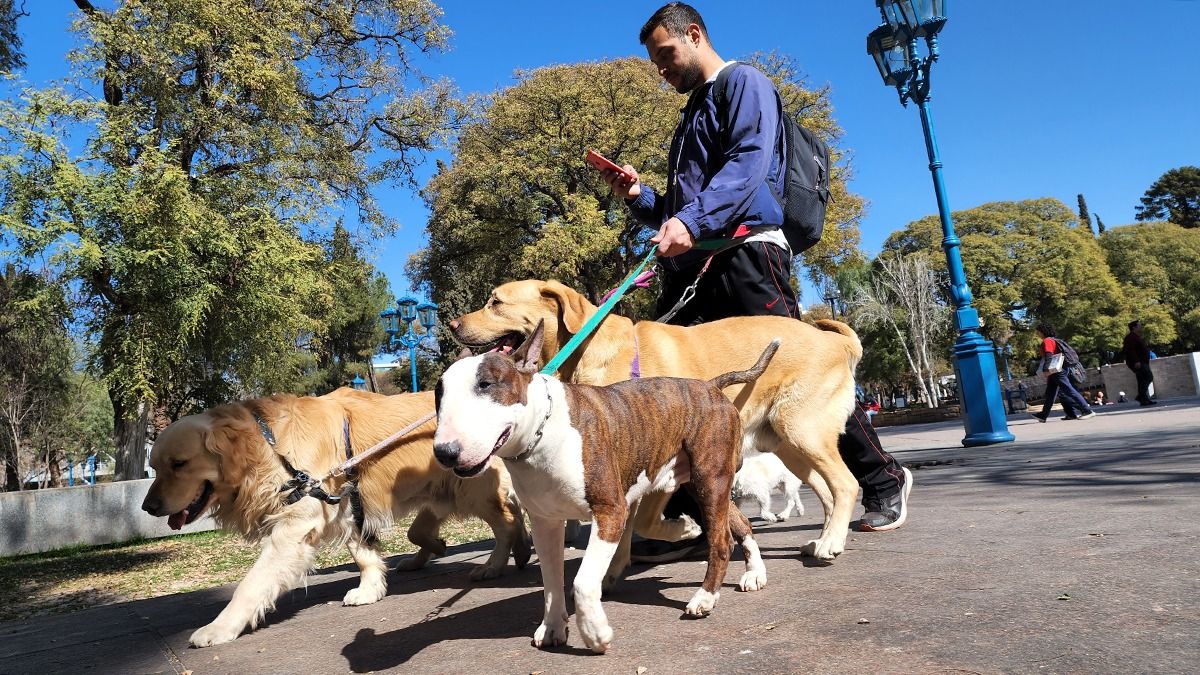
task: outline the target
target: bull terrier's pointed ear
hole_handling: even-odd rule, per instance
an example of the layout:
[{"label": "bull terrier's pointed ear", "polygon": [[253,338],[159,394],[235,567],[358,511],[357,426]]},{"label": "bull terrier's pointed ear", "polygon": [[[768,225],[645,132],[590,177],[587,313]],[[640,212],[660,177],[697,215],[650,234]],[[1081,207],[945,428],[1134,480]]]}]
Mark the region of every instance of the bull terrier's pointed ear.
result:
[{"label": "bull terrier's pointed ear", "polygon": [[469,349],[471,348],[464,347],[458,354],[455,360],[461,360],[473,356],[473,352]]},{"label": "bull terrier's pointed ear", "polygon": [[537,372],[543,343],[544,327],[544,318],[538,322],[533,332],[512,355],[515,365],[519,371],[531,374]]}]

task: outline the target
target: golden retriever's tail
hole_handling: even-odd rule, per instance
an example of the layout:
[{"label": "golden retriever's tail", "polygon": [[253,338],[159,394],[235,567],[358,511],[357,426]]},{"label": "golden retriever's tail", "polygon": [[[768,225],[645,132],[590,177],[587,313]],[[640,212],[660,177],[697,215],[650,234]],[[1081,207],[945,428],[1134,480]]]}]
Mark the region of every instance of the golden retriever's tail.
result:
[{"label": "golden retriever's tail", "polygon": [[854,330],[848,325],[839,321],[828,319],[817,319],[815,323],[818,328],[824,331],[837,333],[849,339],[845,345],[850,362],[851,373],[854,372],[862,356],[862,348],[860,340]]},{"label": "golden retriever's tail", "polygon": [[780,338],[776,338],[767,346],[753,367],[747,370],[725,373],[708,381],[718,389],[722,389],[735,384],[744,384],[755,380],[762,375],[770,361],[778,349],[781,343]]}]

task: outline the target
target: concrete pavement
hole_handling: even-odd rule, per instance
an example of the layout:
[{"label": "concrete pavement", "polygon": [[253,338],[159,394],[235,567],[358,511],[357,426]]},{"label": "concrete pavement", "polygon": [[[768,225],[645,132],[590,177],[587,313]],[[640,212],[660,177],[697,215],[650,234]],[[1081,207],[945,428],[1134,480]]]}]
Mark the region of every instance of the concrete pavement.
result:
[{"label": "concrete pavement", "polygon": [[[187,647],[189,633],[214,618],[233,592],[231,586],[0,625],[0,673],[92,672],[295,673],[396,672],[445,673],[669,673],[688,672],[945,673],[1192,673],[1200,664],[1200,398],[1140,409],[1133,405],[1106,406],[1092,421],[1038,423],[1030,417],[1010,417],[1016,443],[969,449],[959,446],[963,431],[959,422],[882,429],[884,445],[915,472],[909,524],[891,533],[851,533],[846,553],[830,566],[798,558],[798,548],[819,529],[820,507],[809,491],[803,491],[807,515],[774,525],[754,524],[768,567],[769,585],[762,593],[739,593],[735,585],[743,564],[734,561],[716,609],[707,620],[680,620],[683,608],[704,575],[699,560],[634,569],[604,605],[617,636],[608,655],[591,656],[573,629],[568,648],[546,653],[530,647],[529,638],[541,618],[541,591],[538,565],[477,585],[467,581],[468,566],[487,557],[488,543],[462,547],[418,574],[393,573],[389,595],[374,606],[343,608],[339,600],[355,581],[349,568],[319,570],[306,587],[285,595],[265,626],[226,645],[198,650]],[[568,580],[578,566],[578,552],[568,563]]]}]

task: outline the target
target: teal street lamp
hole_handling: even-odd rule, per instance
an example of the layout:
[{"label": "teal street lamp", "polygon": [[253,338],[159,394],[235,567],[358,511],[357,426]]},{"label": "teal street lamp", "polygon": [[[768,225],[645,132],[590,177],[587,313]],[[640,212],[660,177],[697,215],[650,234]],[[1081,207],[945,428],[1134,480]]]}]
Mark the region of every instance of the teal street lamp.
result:
[{"label": "teal street lamp", "polygon": [[[836,288],[830,288],[830,289],[824,299],[829,303],[832,319],[837,319],[838,314],[837,311],[837,303],[841,298],[840,294]],[[843,309],[843,315],[844,313],[844,307]]]},{"label": "teal street lamp", "polygon": [[[954,232],[942,172],[942,167],[929,110],[930,70],[939,57],[937,35],[946,22],[945,0],[875,0],[884,22],[867,36],[867,50],[874,60],[885,84],[896,87],[903,107],[913,100],[919,108],[943,234],[942,246],[946,256],[958,335],[953,350],[956,374],[961,390],[966,435],[962,441],[964,446],[980,446],[1011,441],[1015,438],[1008,430],[997,372],[993,344],[979,333],[980,324],[977,310],[972,305],[972,295],[967,283],[960,252],[961,241]],[[925,39],[926,53],[923,57],[919,50],[918,38]]]},{"label": "teal street lamp", "polygon": [[[388,337],[388,349],[394,349],[398,346],[406,347],[409,351],[413,393],[417,391],[416,349],[422,341],[433,341],[435,329],[437,325],[437,305],[433,303],[420,303],[414,298],[407,296],[396,301],[396,309],[388,309],[379,313]],[[419,333],[414,330],[414,322],[424,328],[424,333]]]},{"label": "teal street lamp", "polygon": [[366,390],[366,382],[361,376],[356,374],[350,384],[353,389],[358,390]]}]

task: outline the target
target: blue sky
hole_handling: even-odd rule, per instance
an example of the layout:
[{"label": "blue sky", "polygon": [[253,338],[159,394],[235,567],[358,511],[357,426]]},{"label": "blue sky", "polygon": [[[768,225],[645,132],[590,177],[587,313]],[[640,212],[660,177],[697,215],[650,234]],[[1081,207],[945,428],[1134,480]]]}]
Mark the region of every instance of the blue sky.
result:
[{"label": "blue sky", "polygon": [[[1077,194],[1084,193],[1090,210],[1110,226],[1132,223],[1139,197],[1167,169],[1200,162],[1200,78],[1195,67],[1193,30],[1200,24],[1200,0],[1058,0],[1040,3],[974,2],[949,2],[949,20],[941,35],[941,60],[934,68],[931,104],[952,209],[966,209],[989,201],[1055,197],[1075,208]],[[873,255],[890,233],[936,210],[917,110],[900,108],[894,89],[883,85],[865,47],[865,35],[880,22],[873,0],[797,0],[724,2],[696,0],[717,51],[726,59],[774,49],[791,55],[802,65],[812,85],[831,84],[836,118],[846,133],[840,144],[853,153],[852,191],[868,199],[868,210],[862,225],[862,247]],[[464,92],[490,92],[513,84],[513,70],[645,54],[636,32],[661,1],[552,2],[543,0],[497,2],[446,0],[444,21],[455,32],[452,51],[421,64],[427,74],[451,77]],[[66,74],[64,55],[71,42],[66,30],[74,3],[38,1],[26,3],[30,16],[21,20],[30,82],[41,84]],[[377,245],[375,262],[389,277],[398,296],[409,291],[403,268],[407,256],[423,245],[427,212],[419,197],[406,189],[386,187],[377,191],[384,208],[402,224],[399,233]],[[806,305],[819,300],[812,288],[804,288]],[[421,173],[423,180],[432,172],[432,162]]]}]

